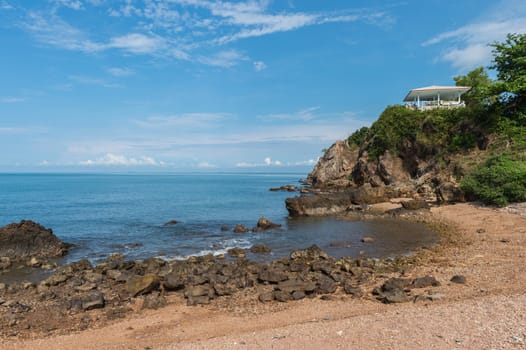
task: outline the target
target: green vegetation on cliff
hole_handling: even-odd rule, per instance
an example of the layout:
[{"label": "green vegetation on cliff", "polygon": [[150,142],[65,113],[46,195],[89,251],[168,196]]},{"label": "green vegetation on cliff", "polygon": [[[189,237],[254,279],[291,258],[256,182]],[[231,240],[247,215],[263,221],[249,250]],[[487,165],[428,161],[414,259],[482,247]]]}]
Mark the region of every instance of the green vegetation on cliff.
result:
[{"label": "green vegetation on cliff", "polygon": [[[351,134],[347,141],[351,148],[357,148],[371,160],[377,160],[387,152],[397,156],[412,154],[423,160],[432,160],[437,164],[448,164],[454,159],[461,169],[456,175],[469,198],[477,199],[489,204],[501,205],[526,200],[526,34],[509,34],[505,42],[492,44],[494,56],[492,68],[497,72],[497,80],[491,80],[483,67],[477,68],[465,75],[453,78],[458,86],[472,86],[471,90],[463,96],[467,107],[454,109],[437,109],[426,111],[412,110],[399,105],[387,107],[376,121],[369,128],[364,127]],[[475,152],[477,157],[470,157]]]}]

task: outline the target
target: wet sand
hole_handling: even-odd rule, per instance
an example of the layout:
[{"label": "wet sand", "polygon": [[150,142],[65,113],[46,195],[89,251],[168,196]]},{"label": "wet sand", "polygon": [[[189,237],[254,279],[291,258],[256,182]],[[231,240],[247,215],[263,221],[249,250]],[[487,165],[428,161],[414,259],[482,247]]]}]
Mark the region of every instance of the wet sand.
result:
[{"label": "wet sand", "polygon": [[[443,285],[432,289],[436,297],[433,301],[387,305],[365,299],[352,299],[342,293],[334,295],[331,300],[309,299],[293,302],[263,304],[243,292],[206,307],[187,307],[182,298],[174,296],[167,307],[157,310],[138,310],[125,319],[114,324],[77,333],[25,340],[3,339],[1,349],[269,349],[320,349],[353,348],[362,349],[420,349],[425,348],[448,349],[525,349],[526,343],[526,298],[523,291],[526,287],[526,218],[518,214],[471,204],[455,204],[431,209],[432,217],[436,222],[446,222],[453,228],[445,234],[443,244],[438,248],[420,253],[418,265],[405,273],[407,277],[434,275]],[[449,281],[453,275],[464,275],[467,280],[467,284],[456,284]]]}]

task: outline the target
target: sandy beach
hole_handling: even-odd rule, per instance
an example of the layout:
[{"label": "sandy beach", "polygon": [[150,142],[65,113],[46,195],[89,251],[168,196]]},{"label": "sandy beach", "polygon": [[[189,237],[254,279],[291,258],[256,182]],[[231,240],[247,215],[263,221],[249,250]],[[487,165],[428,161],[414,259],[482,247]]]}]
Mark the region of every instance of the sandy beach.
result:
[{"label": "sandy beach", "polygon": [[[361,299],[353,299],[349,296],[338,292],[328,298],[316,298],[284,303],[261,303],[248,290],[227,298],[220,298],[209,306],[187,307],[182,297],[172,296],[167,306],[157,310],[137,310],[121,321],[76,333],[24,339],[10,338],[2,340],[1,349],[321,349],[522,349],[526,349],[526,295],[524,291],[526,287],[526,218],[520,206],[508,211],[469,204],[457,204],[431,208],[432,221],[446,223],[450,228],[440,247],[419,253],[418,265],[404,273],[404,277],[432,275],[442,284],[431,291],[433,297],[401,304],[382,305],[371,296]],[[455,275],[465,276],[466,284],[451,283],[450,278]],[[89,312],[96,318],[97,310]],[[397,274],[384,277],[401,277]]]}]

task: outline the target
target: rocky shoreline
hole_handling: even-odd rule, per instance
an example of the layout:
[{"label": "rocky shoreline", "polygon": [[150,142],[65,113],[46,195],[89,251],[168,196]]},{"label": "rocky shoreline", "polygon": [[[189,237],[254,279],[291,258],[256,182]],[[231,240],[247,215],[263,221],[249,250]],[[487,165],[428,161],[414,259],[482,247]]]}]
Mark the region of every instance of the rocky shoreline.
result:
[{"label": "rocky shoreline", "polygon": [[[143,260],[126,260],[124,256],[116,254],[94,266],[87,260],[78,261],[55,269],[51,275],[39,283],[25,282],[8,284],[0,283],[0,336],[22,336],[29,334],[45,334],[85,329],[97,324],[104,324],[123,317],[137,308],[161,308],[173,297],[185,300],[187,305],[205,305],[246,291],[261,303],[294,301],[306,298],[330,298],[335,293],[343,293],[355,298],[367,298],[389,303],[431,298],[429,291],[419,291],[423,286],[432,287],[436,282],[429,276],[401,281],[388,281],[385,274],[401,274],[416,263],[418,255],[393,259],[347,258],[334,259],[315,245],[309,248],[292,251],[289,256],[266,264],[253,262],[245,258],[245,249],[233,249],[227,257],[210,255],[179,261],[168,261],[158,258],[151,258]],[[266,229],[275,227],[270,221],[261,220],[255,228]],[[251,251],[257,253],[268,253],[268,246],[254,246]],[[42,229],[45,235],[49,231],[34,223],[24,222],[23,226]],[[50,268],[43,259],[35,268]],[[67,247],[60,241],[57,246]]]}]

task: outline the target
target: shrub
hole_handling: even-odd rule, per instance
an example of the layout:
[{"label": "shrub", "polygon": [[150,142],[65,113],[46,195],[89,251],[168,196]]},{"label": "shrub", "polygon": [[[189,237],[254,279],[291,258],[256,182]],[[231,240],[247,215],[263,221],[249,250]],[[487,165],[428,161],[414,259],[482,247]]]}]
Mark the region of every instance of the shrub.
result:
[{"label": "shrub", "polygon": [[507,155],[498,155],[490,158],[462,180],[461,187],[468,195],[480,200],[487,204],[493,204],[499,206],[504,206],[511,202],[517,202],[526,201],[526,161],[523,159],[513,159]]}]

